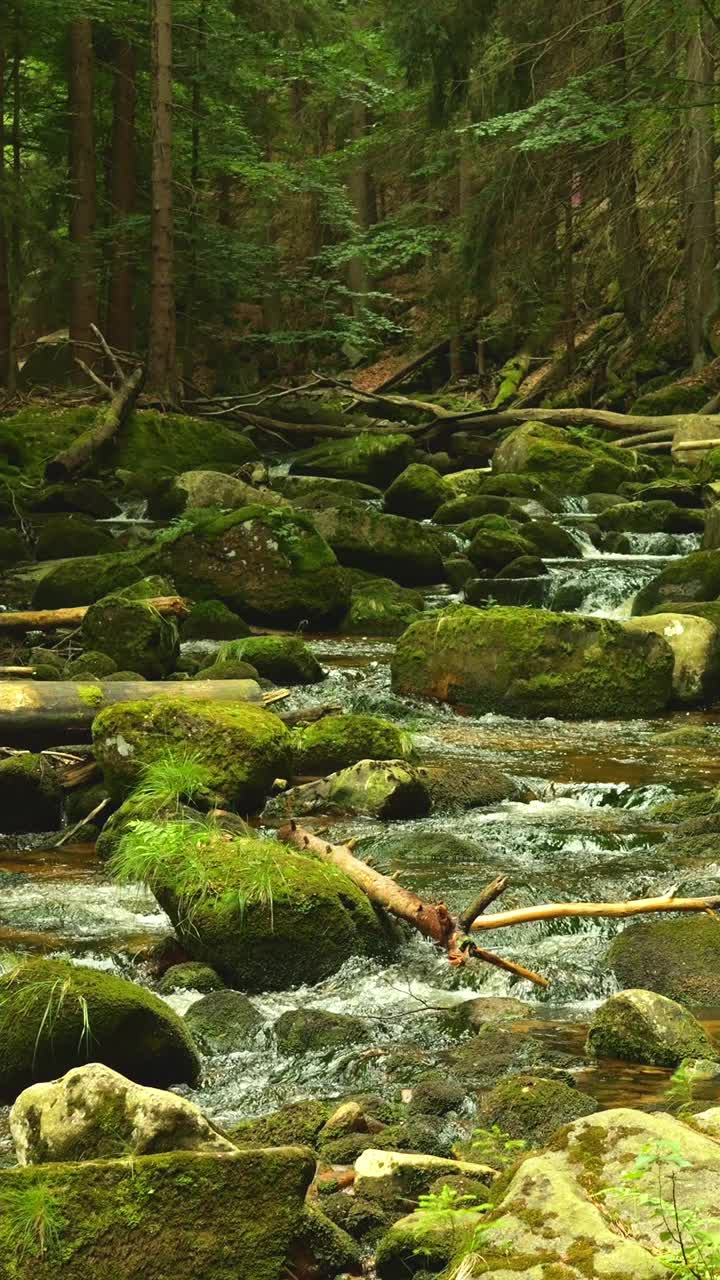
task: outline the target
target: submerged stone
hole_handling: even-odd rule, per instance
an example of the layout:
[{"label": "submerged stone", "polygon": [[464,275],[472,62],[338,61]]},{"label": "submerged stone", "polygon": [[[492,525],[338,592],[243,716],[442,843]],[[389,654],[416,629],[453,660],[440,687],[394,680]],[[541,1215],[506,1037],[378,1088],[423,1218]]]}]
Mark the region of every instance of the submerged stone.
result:
[{"label": "submerged stone", "polygon": [[193,1037],[203,1050],[211,1054],[223,1054],[251,1049],[264,1023],[262,1016],[247,996],[237,991],[224,989],[212,991],[190,1006],[185,1015],[185,1021]]}]

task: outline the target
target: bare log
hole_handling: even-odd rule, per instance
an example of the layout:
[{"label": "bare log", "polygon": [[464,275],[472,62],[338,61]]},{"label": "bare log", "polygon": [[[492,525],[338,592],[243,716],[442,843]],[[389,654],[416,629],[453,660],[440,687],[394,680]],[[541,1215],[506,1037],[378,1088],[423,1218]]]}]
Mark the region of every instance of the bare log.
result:
[{"label": "bare log", "polygon": [[452,965],[460,966],[475,957],[544,988],[548,985],[547,979],[521,966],[478,948],[464,936],[444,903],[426,903],[416,894],[400,885],[391,877],[385,876],[354,856],[349,846],[333,845],[292,822],[278,832],[279,838],[319,857],[323,860],[341,868],[367,895],[373,902],[395,917],[404,921],[445,950]]},{"label": "bare log", "polygon": [[138,366],[122,383],[106,408],[99,411],[96,421],[92,428],[80,435],[71,445],[48,462],[45,469],[45,477],[50,483],[67,479],[91,461],[99,449],[116,435],[126,417],[131,413],[144,381],[144,367]]},{"label": "bare log", "polygon": [[487,908],[504,892],[510,882],[506,876],[499,876],[487,885],[459,917],[459,926],[465,932],[472,928],[474,920],[485,912]]},{"label": "bare log", "polygon": [[[0,614],[0,630],[49,631],[64,628],[75,628],[80,626],[90,606],[78,606],[51,610],[8,612]],[[180,596],[152,598],[144,602],[163,616],[172,617],[182,620],[189,616],[190,608],[189,603]]]},{"label": "bare log", "polygon": [[706,423],[714,428],[718,425],[714,415],[690,414],[665,415],[656,417],[617,413],[613,411],[587,408],[547,409],[507,409],[497,412],[490,410],[452,416],[444,421],[442,425],[446,429],[451,423],[462,422],[465,427],[481,426],[490,430],[520,426],[528,422],[539,421],[556,427],[592,425],[612,431],[643,433],[655,433],[664,429],[675,431],[683,424]]},{"label": "bare log", "polygon": [[40,740],[44,745],[83,741],[87,738],[93,721],[102,709],[116,703],[170,698],[187,702],[210,702],[228,704],[243,702],[261,703],[264,696],[255,680],[187,681],[104,681],[87,679],[79,682],[54,681],[40,682],[17,680],[0,682],[0,744],[23,745]]},{"label": "bare log", "polygon": [[713,912],[720,909],[720,896],[692,898],[677,898],[665,896],[656,898],[633,900],[623,902],[592,902],[554,903],[515,909],[504,912],[480,916],[473,921],[472,930],[479,931],[507,928],[539,921],[568,918],[625,918],[645,914],[673,912],[689,913],[704,912]]},{"label": "bare log", "polygon": [[682,450],[690,452],[697,452],[720,447],[720,438],[690,441],[673,442],[673,450],[678,451]]},{"label": "bare log", "polygon": [[414,357],[374,387],[374,391],[380,393],[388,390],[402,381],[413,372],[419,368],[430,359],[439,354],[448,346],[449,339],[445,338],[420,354],[419,356]]},{"label": "bare log", "polygon": [[641,445],[645,445],[662,441],[671,441],[674,433],[672,429],[668,428],[664,428],[656,432],[651,432],[635,434],[615,441],[616,446],[622,448],[628,448]]}]

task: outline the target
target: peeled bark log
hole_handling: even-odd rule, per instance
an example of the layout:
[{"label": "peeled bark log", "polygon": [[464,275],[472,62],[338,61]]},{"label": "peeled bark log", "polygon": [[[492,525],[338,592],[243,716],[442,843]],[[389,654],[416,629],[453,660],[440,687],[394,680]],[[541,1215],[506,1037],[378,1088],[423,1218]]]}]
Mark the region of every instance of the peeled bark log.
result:
[{"label": "peeled bark log", "polygon": [[479,916],[472,924],[472,930],[479,931],[505,928],[545,920],[571,918],[626,918],[638,915],[669,912],[711,912],[720,909],[720,896],[694,898],[682,898],[662,897],[621,902],[594,902],[554,903],[510,910],[505,912]]},{"label": "peeled bark log", "polygon": [[139,366],[120,386],[107,407],[99,412],[95,425],[76,439],[69,447],[47,463],[45,470],[45,477],[50,483],[65,480],[92,461],[99,449],[116,435],[125,419],[130,415],[143,384],[145,370]]},{"label": "peeled bark log", "polygon": [[[0,613],[0,630],[51,631],[62,628],[74,628],[80,626],[90,606],[78,606],[54,610],[14,612]],[[168,616],[183,620],[189,615],[190,607],[182,597],[173,596],[152,598],[143,602],[154,609],[163,616]]]},{"label": "peeled bark log", "polygon": [[664,429],[675,431],[684,422],[689,421],[693,423],[703,420],[717,426],[715,415],[687,414],[648,416],[617,413],[613,411],[588,408],[539,409],[514,409],[495,412],[491,410],[452,416],[440,423],[443,429],[455,429],[453,424],[462,423],[463,429],[481,426],[490,430],[520,426],[528,422],[536,421],[559,427],[592,425],[613,431],[642,433],[649,432],[656,433]]},{"label": "peeled bark log", "polygon": [[29,682],[19,680],[0,682],[0,743],[23,746],[29,741],[41,740],[44,744],[82,741],[87,735],[96,716],[107,706],[117,703],[168,698],[190,702],[210,702],[228,704],[243,702],[262,702],[262,691],[255,680],[194,681],[128,681],[106,682],[90,680],[77,682]]}]

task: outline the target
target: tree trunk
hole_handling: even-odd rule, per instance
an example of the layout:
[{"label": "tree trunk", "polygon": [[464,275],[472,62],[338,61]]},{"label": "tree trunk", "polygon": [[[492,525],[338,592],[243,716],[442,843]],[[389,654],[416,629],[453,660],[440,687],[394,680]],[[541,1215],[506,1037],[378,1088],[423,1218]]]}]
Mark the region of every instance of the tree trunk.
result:
[{"label": "tree trunk", "polygon": [[0,276],[0,386],[8,386],[11,351],[11,306],[8,267],[8,243],[6,210],[7,206],[4,197],[6,180],[4,155],[5,141],[4,133],[6,48],[0,43]]},{"label": "tree trunk", "polygon": [[[370,225],[371,207],[371,181],[366,159],[362,156],[353,163],[348,182],[348,189],[355,212],[355,219],[359,231],[364,233]],[[367,306],[366,295],[369,288],[369,280],[366,264],[362,253],[352,258],[348,266],[348,278],[349,286],[353,293],[353,311],[357,317]],[[352,138],[355,143],[362,141],[367,133],[368,125],[368,110],[364,102],[358,100],[353,103],[352,112]]]},{"label": "tree trunk", "polygon": [[715,163],[714,110],[713,100],[715,75],[713,49],[715,31],[702,0],[689,0],[691,27],[688,43],[687,73],[690,103],[686,140],[687,162],[687,226],[686,305],[688,343],[694,371],[701,369],[710,357],[709,329],[717,313],[718,297],[716,266]]},{"label": "tree trunk", "polygon": [[8,380],[8,389],[14,393],[17,378],[18,322],[22,274],[21,224],[20,211],[22,151],[20,119],[21,103],[21,71],[22,57],[19,28],[19,10],[16,5],[14,12],[15,32],[14,49],[11,78],[12,82],[12,106],[11,129],[13,196],[9,236],[9,281],[11,305],[10,310],[11,323]]},{"label": "tree trunk", "polygon": [[206,35],[206,0],[202,0],[196,28],[194,71],[192,94],[192,121],[189,230],[189,262],[184,311],[183,374],[186,383],[191,383],[194,365],[194,326],[198,277],[200,175],[202,93],[201,88],[201,78],[203,70]]},{"label": "tree trunk", "polygon": [[[632,137],[628,131],[609,145],[607,159],[608,195],[612,218],[612,233],[616,257],[624,313],[630,330],[640,327],[644,313],[644,250],[639,219],[637,177]],[[625,25],[624,0],[613,0],[605,16],[609,28],[608,53],[613,75],[617,81],[619,94],[626,94],[628,77]]]},{"label": "tree trunk", "polygon": [[126,221],[135,207],[135,120],[136,98],[136,53],[129,41],[119,37],[114,41],[113,86],[113,116],[110,201],[114,228],[112,246],[106,334],[110,346],[120,351],[132,351],[134,341],[133,302],[134,275],[131,243]]},{"label": "tree trunk", "polygon": [[564,208],[564,229],[563,244],[564,266],[564,316],[566,363],[568,373],[572,375],[576,366],[576,310],[574,271],[574,256],[573,241],[574,235],[573,184],[573,176],[571,172]]},{"label": "tree trunk", "polygon": [[70,237],[73,254],[70,305],[70,336],[74,357],[81,357],[91,364],[99,362],[99,357],[92,351],[95,341],[91,326],[98,323],[98,302],[94,244],[96,221],[96,168],[93,109],[93,62],[92,23],[90,19],[80,18],[72,21],[70,28],[70,77],[69,88],[70,110]]},{"label": "tree trunk", "polygon": [[152,43],[151,98],[152,136],[151,286],[147,390],[163,400],[172,403],[177,399],[176,340],[172,174],[172,0],[152,0]]}]

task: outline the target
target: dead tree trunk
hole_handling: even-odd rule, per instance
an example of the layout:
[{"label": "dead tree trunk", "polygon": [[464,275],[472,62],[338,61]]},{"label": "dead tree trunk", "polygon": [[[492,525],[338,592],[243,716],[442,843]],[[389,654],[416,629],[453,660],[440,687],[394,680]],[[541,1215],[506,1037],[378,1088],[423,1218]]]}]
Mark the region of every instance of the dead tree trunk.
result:
[{"label": "dead tree trunk", "polygon": [[107,319],[107,333],[110,346],[121,351],[132,351],[134,338],[133,309],[134,277],[131,242],[127,228],[127,220],[133,211],[135,200],[135,120],[136,98],[136,53],[131,43],[122,37],[114,41],[113,84],[113,124],[111,158],[110,200],[113,223],[113,233]]},{"label": "dead tree trunk", "polygon": [[[0,386],[7,386],[9,382],[11,347],[11,310],[7,221],[5,210],[0,210]],[[4,44],[0,43],[0,198],[4,190],[5,182],[5,138],[4,134],[6,50]],[[3,34],[0,31],[0,42]]]},{"label": "dead tree trunk", "polygon": [[122,424],[131,413],[143,384],[144,368],[138,367],[118,388],[107,407],[99,411],[96,422],[92,428],[82,434],[67,448],[48,462],[45,469],[45,478],[52,483],[65,480],[90,463],[101,447],[109,442],[118,432]]},{"label": "dead tree trunk", "polygon": [[152,0],[152,46],[151,91],[152,140],[151,286],[148,365],[147,372],[148,391],[170,404],[177,400],[176,332],[172,171],[172,0]]},{"label": "dead tree trunk", "polygon": [[92,327],[98,320],[98,307],[94,244],[96,220],[96,169],[93,106],[93,63],[92,20],[78,17],[72,21],[70,28],[70,77],[69,88],[70,110],[70,238],[74,256],[71,278],[70,313],[70,336],[74,358],[83,357],[92,365],[98,359],[93,350],[94,342]]},{"label": "dead tree trunk", "polygon": [[[0,612],[0,632],[9,630],[26,631],[53,631],[66,628],[76,628],[80,626],[90,606],[77,606],[51,610]],[[183,619],[189,615],[189,605],[181,596],[152,597],[144,602],[162,615]]]},{"label": "dead tree trunk", "polygon": [[690,13],[690,32],[688,43],[687,75],[690,100],[686,141],[687,167],[687,226],[686,305],[688,339],[694,370],[700,370],[711,356],[708,330],[717,312],[718,294],[716,251],[714,96],[715,79],[714,48],[716,34],[705,0],[691,0],[688,6]]}]

